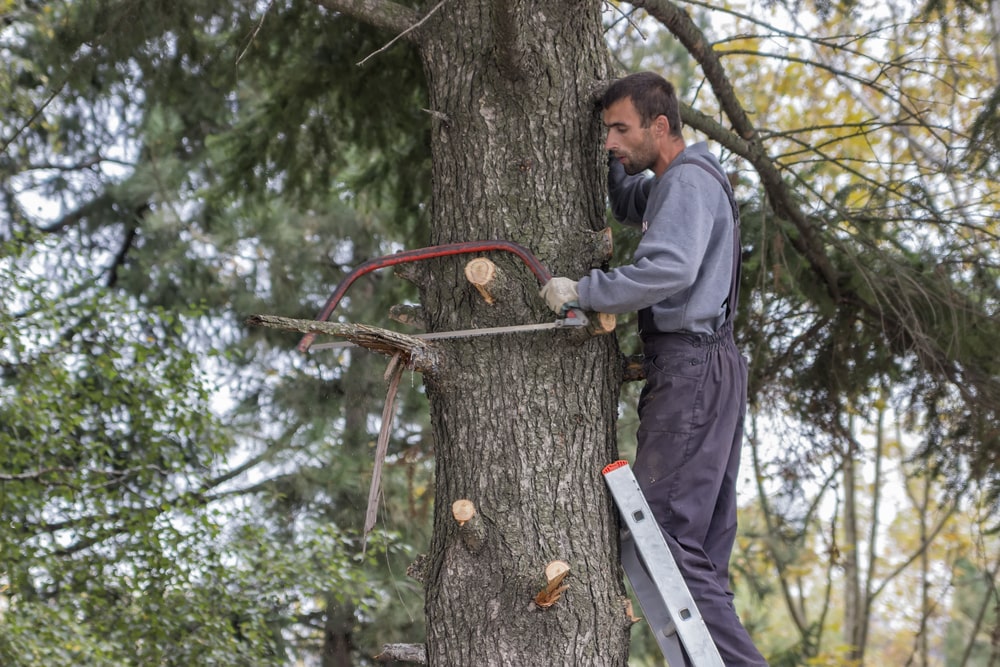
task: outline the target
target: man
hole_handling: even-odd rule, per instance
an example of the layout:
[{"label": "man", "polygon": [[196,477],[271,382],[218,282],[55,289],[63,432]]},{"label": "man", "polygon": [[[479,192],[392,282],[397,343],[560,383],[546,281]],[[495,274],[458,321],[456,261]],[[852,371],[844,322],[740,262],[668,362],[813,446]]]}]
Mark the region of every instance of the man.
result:
[{"label": "man", "polygon": [[[687,147],[681,133],[679,106],[673,86],[658,75],[647,71],[620,79],[610,86],[601,100],[609,154],[609,197],[613,213],[620,222],[641,225],[643,235],[631,264],[605,272],[596,268],[578,281],[556,276],[542,288],[542,297],[557,314],[572,306],[604,313],[623,313],[638,310],[646,380],[638,405],[640,423],[634,472],[727,667],[767,665],[735,613],[729,582],[729,562],[736,535],[736,486],[746,404],[747,365],[734,343],[732,325],[739,275],[739,231],[736,205],[721,165],[702,142]],[[648,169],[654,177],[641,176]]]}]

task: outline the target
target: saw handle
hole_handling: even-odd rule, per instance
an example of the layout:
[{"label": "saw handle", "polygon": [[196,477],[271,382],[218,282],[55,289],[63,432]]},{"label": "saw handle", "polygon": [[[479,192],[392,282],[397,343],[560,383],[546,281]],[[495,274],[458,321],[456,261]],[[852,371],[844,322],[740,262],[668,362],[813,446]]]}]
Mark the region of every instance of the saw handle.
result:
[{"label": "saw handle", "polygon": [[[350,286],[360,277],[370,272],[394,265],[442,257],[499,250],[513,253],[522,260],[543,285],[551,279],[551,274],[525,246],[509,241],[492,240],[494,241],[471,241],[446,244],[399,252],[394,254],[375,258],[366,261],[351,271],[339,284],[329,298],[316,319],[320,321],[327,321],[334,311]],[[296,348],[305,354],[318,334],[309,333],[304,335]],[[578,313],[568,314],[566,318],[575,317]]]}]

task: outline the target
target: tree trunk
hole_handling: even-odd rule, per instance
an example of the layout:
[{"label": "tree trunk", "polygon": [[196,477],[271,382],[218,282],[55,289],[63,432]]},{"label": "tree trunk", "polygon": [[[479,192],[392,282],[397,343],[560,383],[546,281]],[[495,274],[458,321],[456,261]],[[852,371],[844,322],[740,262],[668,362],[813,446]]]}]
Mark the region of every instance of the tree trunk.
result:
[{"label": "tree trunk", "polygon": [[[861,629],[864,622],[861,595],[859,555],[859,521],[857,505],[859,490],[858,472],[856,468],[856,458],[858,454],[858,447],[852,437],[847,437],[846,454],[843,460],[843,479],[845,504],[844,519],[844,532],[845,536],[843,552],[844,562],[844,640],[849,649],[847,655],[848,659],[860,661],[863,655],[863,647],[860,643]],[[850,421],[847,433],[853,433],[853,420]]]},{"label": "tree trunk", "polygon": [[[433,665],[626,665],[629,619],[619,563],[617,516],[599,471],[616,458],[615,425],[623,364],[613,335],[586,338],[579,329],[436,341],[441,361],[424,380],[429,398],[436,459],[434,528],[426,576],[427,660]],[[471,0],[425,4],[418,12],[387,0],[313,0],[331,10],[348,14],[414,41],[423,57],[433,121],[432,243],[507,239],[529,247],[554,274],[578,277],[606,261],[603,149],[595,97],[608,79],[609,65],[598,3],[575,0]],[[550,321],[555,318],[538,296],[539,282],[516,257],[493,255],[499,280],[506,281],[491,304],[463,275],[467,257],[440,258],[408,273],[418,286],[429,331]],[[545,568],[553,559],[567,562],[571,572],[541,606],[534,599],[546,586]],[[450,512],[453,502],[468,499],[476,517],[462,527]]]},{"label": "tree trunk", "polygon": [[[559,330],[455,340],[443,345],[447,360],[440,374],[426,379],[437,458],[434,525],[426,592],[427,652],[430,665],[623,665],[627,663],[628,627],[618,556],[616,515],[599,471],[616,457],[615,426],[621,365],[614,336],[585,338]],[[445,4],[420,32],[433,116],[433,242],[440,243],[480,239],[507,239],[529,246],[555,275],[577,277],[606,260],[594,239],[605,225],[600,128],[592,95],[607,73],[598,3],[561,0],[512,2],[473,0]],[[554,319],[538,296],[539,282],[515,257],[491,256],[513,288],[504,300],[488,304],[463,275],[464,258],[434,261],[420,287],[430,330],[520,324]],[[556,558],[569,564],[568,588],[552,606],[542,609],[532,601],[545,585],[544,568]],[[453,501],[470,499],[480,516],[481,540],[464,540],[451,511]]]}]

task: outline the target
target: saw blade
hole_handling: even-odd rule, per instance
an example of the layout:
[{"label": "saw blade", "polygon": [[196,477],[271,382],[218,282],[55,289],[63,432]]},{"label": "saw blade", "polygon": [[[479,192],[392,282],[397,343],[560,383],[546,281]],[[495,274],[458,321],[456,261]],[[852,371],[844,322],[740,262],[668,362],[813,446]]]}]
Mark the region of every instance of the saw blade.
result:
[{"label": "saw blade", "polygon": [[[562,319],[551,322],[533,324],[493,327],[414,334],[406,334],[414,338],[425,340],[431,340],[470,337],[546,330],[578,325],[566,325]],[[357,347],[355,343],[344,341],[317,343],[311,345],[311,350],[339,349]]]}]

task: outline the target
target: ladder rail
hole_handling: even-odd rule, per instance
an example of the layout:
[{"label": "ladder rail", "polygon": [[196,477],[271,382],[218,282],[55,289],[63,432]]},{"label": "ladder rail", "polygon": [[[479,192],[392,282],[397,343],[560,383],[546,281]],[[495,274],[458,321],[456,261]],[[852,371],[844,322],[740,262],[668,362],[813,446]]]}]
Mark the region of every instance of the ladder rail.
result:
[{"label": "ladder rail", "polygon": [[694,667],[724,667],[723,661],[661,531],[630,467],[626,461],[618,461],[603,468],[603,475],[622,517],[627,533],[623,533],[622,548],[622,564],[664,656],[672,667],[684,667],[683,655],[680,651],[681,646]]}]

